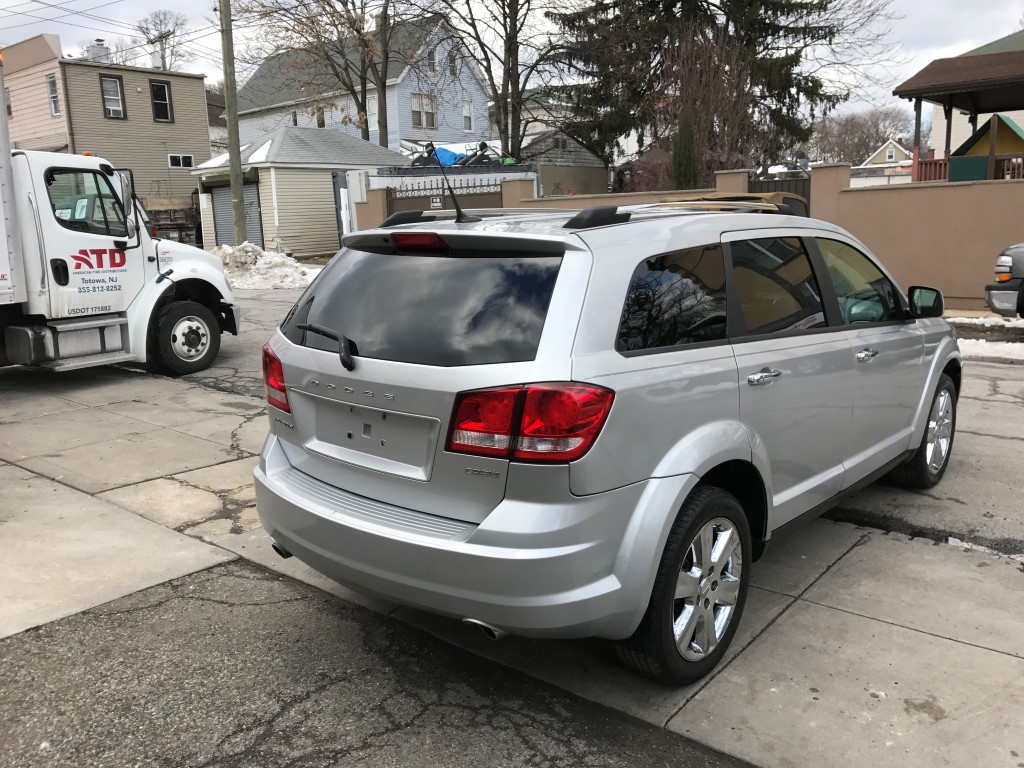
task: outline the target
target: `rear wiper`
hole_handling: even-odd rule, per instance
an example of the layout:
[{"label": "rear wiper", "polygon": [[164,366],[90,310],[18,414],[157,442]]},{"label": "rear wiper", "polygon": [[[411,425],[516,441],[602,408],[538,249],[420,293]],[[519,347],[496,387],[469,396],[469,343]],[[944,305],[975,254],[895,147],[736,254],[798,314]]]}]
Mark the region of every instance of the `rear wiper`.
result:
[{"label": "rear wiper", "polygon": [[355,364],[352,352],[353,344],[347,337],[323,326],[316,324],[308,323],[310,324],[297,324],[295,327],[301,330],[311,332],[332,339],[338,343],[338,352],[341,363],[346,370],[350,371],[354,370]]}]

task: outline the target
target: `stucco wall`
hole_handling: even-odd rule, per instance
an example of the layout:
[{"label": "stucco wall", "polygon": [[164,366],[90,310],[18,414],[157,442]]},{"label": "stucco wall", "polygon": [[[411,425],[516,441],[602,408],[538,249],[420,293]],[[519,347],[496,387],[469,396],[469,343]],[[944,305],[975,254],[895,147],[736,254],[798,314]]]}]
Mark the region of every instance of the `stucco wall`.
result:
[{"label": "stucco wall", "polygon": [[984,309],[984,286],[992,281],[996,257],[1008,246],[1024,240],[1019,211],[1024,210],[1024,181],[987,181],[955,183],[926,183],[863,189],[848,189],[838,193],[834,221],[867,244],[891,271],[904,290],[915,284],[934,286],[943,291],[948,307],[963,309]]}]

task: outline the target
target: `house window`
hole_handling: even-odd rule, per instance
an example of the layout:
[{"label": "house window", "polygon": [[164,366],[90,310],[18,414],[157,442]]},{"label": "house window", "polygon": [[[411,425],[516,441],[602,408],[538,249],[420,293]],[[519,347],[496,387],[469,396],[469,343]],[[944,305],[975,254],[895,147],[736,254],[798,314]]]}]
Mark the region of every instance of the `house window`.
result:
[{"label": "house window", "polygon": [[48,93],[50,112],[52,116],[60,116],[60,102],[55,74],[48,74],[46,78]]},{"label": "house window", "polygon": [[6,113],[8,117],[12,116],[12,112],[10,92],[9,88],[4,88],[3,96],[6,109]]},{"label": "house window", "polygon": [[121,76],[100,76],[104,116],[111,119],[126,119],[126,113],[124,102],[124,91]]},{"label": "house window", "polygon": [[427,53],[427,70],[430,72],[436,72],[436,49],[430,49]]},{"label": "house window", "polygon": [[448,53],[448,64],[449,74],[454,77],[458,75],[457,68],[457,56],[455,50],[451,49]]},{"label": "house window", "polygon": [[168,166],[172,168],[193,168],[193,155],[168,154]]},{"label": "house window", "polygon": [[895,150],[892,146],[888,146],[886,153],[886,161],[891,162],[895,160]]},{"label": "house window", "polygon": [[150,87],[153,116],[154,121],[159,122],[173,122],[173,109],[171,95],[171,87],[168,81],[150,80]]},{"label": "house window", "polygon": [[425,94],[412,94],[412,126],[415,128],[421,128],[432,129],[436,128],[436,109],[434,96]]},{"label": "house window", "polygon": [[377,96],[371,95],[367,97],[366,106],[366,117],[367,127],[370,132],[379,130],[378,119],[378,109],[379,109]]},{"label": "house window", "polygon": [[468,100],[464,100],[463,109],[463,113],[464,131],[473,131],[473,105],[472,101],[467,99]]}]

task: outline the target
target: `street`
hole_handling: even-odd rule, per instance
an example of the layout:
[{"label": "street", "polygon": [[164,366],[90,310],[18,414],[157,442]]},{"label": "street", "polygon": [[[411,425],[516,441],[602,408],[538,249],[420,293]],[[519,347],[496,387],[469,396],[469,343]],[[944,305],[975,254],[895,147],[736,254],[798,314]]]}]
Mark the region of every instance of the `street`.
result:
[{"label": "street", "polygon": [[749,603],[725,663],[698,684],[674,690],[650,683],[619,666],[608,643],[536,641],[513,637],[494,644],[459,623],[356,594],[271,551],[254,509],[251,473],[265,431],[259,351],[299,291],[239,291],[246,331],[225,339],[217,367],[177,381],[126,368],[103,368],[61,376],[21,369],[0,370],[0,395],[6,407],[0,438],[0,476],[8,502],[0,519],[8,555],[0,561],[0,737],[2,766],[241,765],[742,765],[961,765],[973,760],[1017,766],[1024,676],[1024,514],[1014,488],[1024,396],[1024,366],[970,363],[965,373],[956,444],[948,473],[933,493],[908,493],[879,482],[844,501],[829,517],[778,537],[754,568]]}]

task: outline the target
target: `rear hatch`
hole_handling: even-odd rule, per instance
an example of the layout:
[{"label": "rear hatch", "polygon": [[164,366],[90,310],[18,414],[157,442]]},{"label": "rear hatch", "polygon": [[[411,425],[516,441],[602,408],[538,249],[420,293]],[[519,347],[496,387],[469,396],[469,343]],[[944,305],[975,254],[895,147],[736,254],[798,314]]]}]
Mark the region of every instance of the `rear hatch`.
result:
[{"label": "rear hatch", "polygon": [[282,364],[294,429],[278,429],[289,460],[297,469],[335,487],[387,504],[469,522],[481,522],[504,497],[508,460],[491,456],[467,455],[444,450],[457,393],[476,389],[571,378],[570,353],[590,266],[590,253],[559,238],[461,236],[455,232],[416,238],[410,246],[397,244],[405,233],[359,234],[334,258],[286,316],[280,330],[289,343],[279,340],[272,345]]}]

